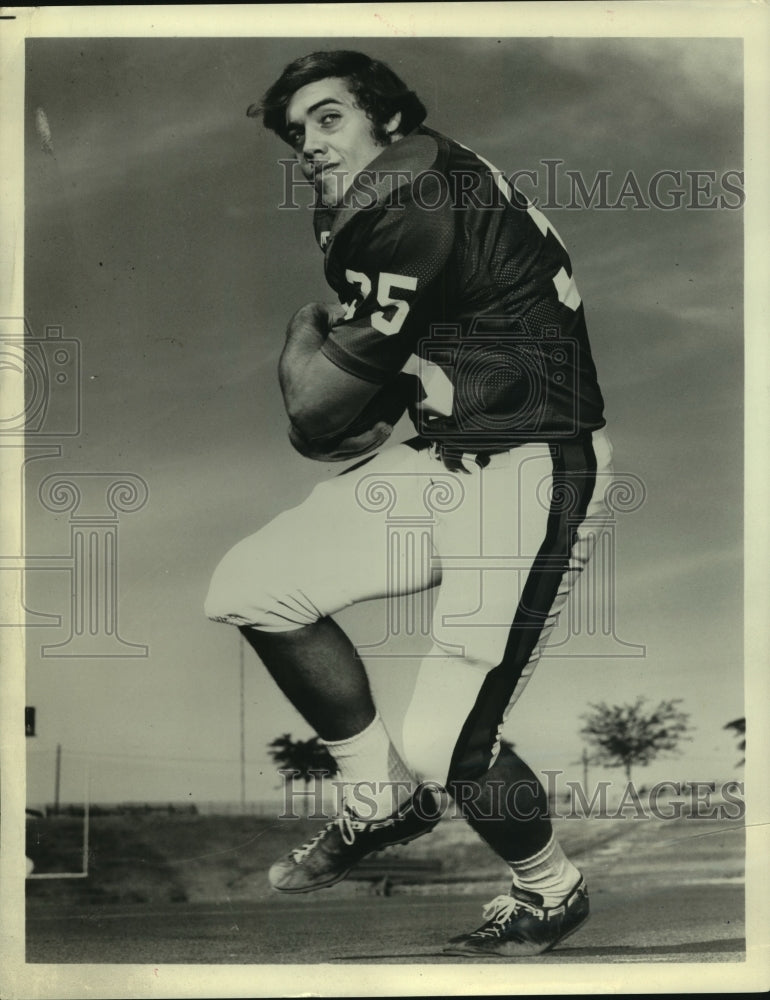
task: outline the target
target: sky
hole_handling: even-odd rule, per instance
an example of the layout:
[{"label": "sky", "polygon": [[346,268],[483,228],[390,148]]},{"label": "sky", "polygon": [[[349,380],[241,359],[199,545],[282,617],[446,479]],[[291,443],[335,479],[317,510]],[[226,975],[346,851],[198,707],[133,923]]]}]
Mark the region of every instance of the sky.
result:
[{"label": "sky", "polygon": [[[276,798],[278,778],[264,748],[278,734],[311,735],[232,628],[207,621],[201,610],[212,570],[230,546],[303,497],[335,468],[301,458],[289,446],[275,370],[287,319],[305,301],[329,298],[307,207],[282,211],[285,146],[244,115],[289,61],[313,48],[359,48],[390,63],[425,101],[429,125],[467,144],[508,174],[529,169],[520,186],[529,197],[569,205],[568,169],[590,180],[605,170],[612,204],[631,170],[648,205],[627,198],[616,208],[546,208],[570,251],[605,400],[617,472],[644,484],[644,504],[616,517],[613,636],[589,647],[559,636],[506,724],[506,735],[533,766],[580,775],[580,715],[593,703],[680,698],[694,729],[681,757],[659,762],[638,775],[643,781],[740,779],[736,742],[723,725],[743,714],[743,220],[734,191],[743,156],[741,41],[736,39],[414,38],[35,39],[27,49],[25,315],[36,339],[51,325],[79,344],[82,418],[78,435],[44,438],[60,446],[57,457],[27,457],[26,555],[40,557],[26,581],[26,608],[62,618],[60,626],[28,628],[27,703],[37,709],[37,736],[28,740],[28,802],[52,802],[56,746],[62,746],[61,801],[81,800],[87,762],[93,800],[237,801],[240,791],[242,651],[246,798]],[[147,649],[147,656],[43,656],[41,646],[66,642],[70,632],[70,513],[45,508],[38,493],[47,476],[76,473],[92,487],[109,474],[138,477],[148,490],[147,503],[115,521],[119,637]],[[414,656],[368,659],[374,690],[395,739],[418,659]],[[349,610],[339,618],[359,644],[382,636],[385,607],[378,603]],[[649,180],[662,170],[682,171],[687,194],[679,208],[650,205]],[[697,195],[684,171],[706,171],[705,192]],[[548,191],[546,161],[558,161],[559,184]],[[72,404],[61,394],[55,419],[68,420]],[[593,778],[620,777],[595,769]]]}]

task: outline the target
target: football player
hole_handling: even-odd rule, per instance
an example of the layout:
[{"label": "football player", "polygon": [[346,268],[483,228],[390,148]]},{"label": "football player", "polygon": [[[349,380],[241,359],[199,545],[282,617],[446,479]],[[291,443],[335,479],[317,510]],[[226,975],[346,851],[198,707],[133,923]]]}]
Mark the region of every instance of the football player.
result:
[{"label": "football player", "polygon": [[[555,229],[484,158],[424,125],[426,110],[419,99],[387,66],[358,52],[315,52],[292,63],[250,113],[292,147],[301,171],[316,191],[315,234],[336,303],[308,303],[290,321],[278,370],[293,445],[305,456],[326,461],[365,457],[228,552],[214,573],[206,605],[208,617],[238,626],[275,681],[332,753],[348,792],[339,816],[319,834],[272,866],[269,881],[278,892],[306,892],[339,882],[366,853],[428,833],[439,817],[431,787],[447,791],[469,823],[510,868],[511,886],[490,904],[481,927],[448,943],[447,952],[513,958],[544,952],[578,928],[589,915],[585,880],[554,838],[545,792],[530,767],[499,737],[505,720],[532,672],[577,576],[584,568],[606,513],[604,495],[612,464],[600,392],[570,259]],[[439,587],[432,616],[430,649],[423,657],[403,727],[401,755],[396,749],[373,700],[364,664],[332,615],[355,602],[428,590]],[[430,549],[418,556],[386,545],[388,510],[431,522]],[[418,435],[379,451],[406,406]]]}]

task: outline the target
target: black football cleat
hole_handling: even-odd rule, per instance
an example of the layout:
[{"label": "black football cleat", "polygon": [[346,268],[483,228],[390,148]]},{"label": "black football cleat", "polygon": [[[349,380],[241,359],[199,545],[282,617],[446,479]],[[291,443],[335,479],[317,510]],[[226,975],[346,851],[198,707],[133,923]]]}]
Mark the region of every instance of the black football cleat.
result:
[{"label": "black football cleat", "polygon": [[382,820],[364,821],[345,805],[341,815],[327,825],[307,843],[293,850],[284,858],[274,863],[268,873],[269,884],[277,891],[289,893],[309,892],[334,885],[344,879],[365,856],[391,846],[407,843],[431,831],[440,818],[433,795],[425,788],[419,787],[410,800],[405,801],[396,812]]},{"label": "black football cleat", "polygon": [[547,951],[576,931],[587,921],[589,914],[588,892],[583,877],[558,907],[545,907],[541,895],[513,887],[510,895],[500,895],[484,907],[485,923],[471,934],[453,938],[443,950],[443,954],[483,956],[506,959],[530,957]]}]

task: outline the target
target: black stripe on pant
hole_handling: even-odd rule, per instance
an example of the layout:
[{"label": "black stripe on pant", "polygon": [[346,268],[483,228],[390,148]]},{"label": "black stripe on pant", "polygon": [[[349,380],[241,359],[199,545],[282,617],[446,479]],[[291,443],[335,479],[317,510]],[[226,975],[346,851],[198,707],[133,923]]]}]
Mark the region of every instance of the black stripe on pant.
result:
[{"label": "black stripe on pant", "polygon": [[489,671],[458,738],[451,760],[448,781],[477,780],[488,770],[503,715],[514,694],[518,682],[537,644],[568,568],[579,527],[583,522],[596,485],[596,461],[591,436],[587,434],[576,441],[550,445],[553,468],[553,486],[546,533],[525,583],[500,664]]}]

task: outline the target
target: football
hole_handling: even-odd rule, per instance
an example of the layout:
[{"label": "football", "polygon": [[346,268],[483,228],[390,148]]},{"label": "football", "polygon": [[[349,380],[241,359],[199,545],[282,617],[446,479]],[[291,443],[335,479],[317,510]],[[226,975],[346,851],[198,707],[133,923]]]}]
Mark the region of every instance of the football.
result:
[{"label": "football", "polygon": [[396,379],[379,389],[352,423],[348,426],[340,437],[342,439],[358,436],[373,428],[377,423],[384,422],[393,427],[405,412],[408,404],[408,398],[406,380]]},{"label": "football", "polygon": [[361,412],[345,430],[335,437],[325,438],[321,441],[304,441],[292,427],[290,437],[294,447],[306,457],[321,461],[341,461],[365,455],[379,447],[389,438],[390,432],[381,431],[375,434],[371,433],[378,424],[386,424],[392,429],[407,409],[409,399],[408,392],[408,380],[397,378],[378,390]]}]

